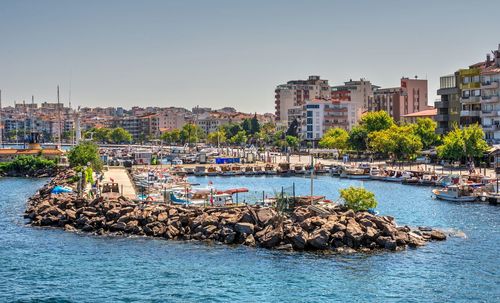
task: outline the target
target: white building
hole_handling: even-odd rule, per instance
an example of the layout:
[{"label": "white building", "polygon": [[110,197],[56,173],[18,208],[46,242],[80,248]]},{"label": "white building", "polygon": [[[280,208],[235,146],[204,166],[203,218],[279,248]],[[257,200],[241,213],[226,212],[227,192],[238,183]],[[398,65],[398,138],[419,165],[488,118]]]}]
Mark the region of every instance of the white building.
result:
[{"label": "white building", "polygon": [[288,117],[288,110],[297,106],[303,106],[307,100],[318,99],[331,99],[330,88],[328,84],[328,80],[320,79],[320,76],[309,76],[308,80],[298,80],[288,81],[286,84],[278,85],[275,91],[275,108],[276,122],[286,124],[290,121]]},{"label": "white building", "polygon": [[500,84],[500,44],[497,51],[493,51],[493,61],[488,53],[484,68],[481,72],[481,123],[485,133],[485,139],[490,142],[496,144],[500,143]]}]

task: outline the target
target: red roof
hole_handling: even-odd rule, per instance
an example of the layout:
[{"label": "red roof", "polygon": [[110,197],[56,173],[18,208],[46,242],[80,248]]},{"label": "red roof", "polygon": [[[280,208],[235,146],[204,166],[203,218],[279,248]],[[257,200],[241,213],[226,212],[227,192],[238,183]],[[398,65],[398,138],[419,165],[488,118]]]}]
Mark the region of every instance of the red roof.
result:
[{"label": "red roof", "polygon": [[434,108],[434,109],[425,110],[408,114],[402,116],[405,117],[421,117],[428,116],[426,117],[436,116],[437,114],[437,109]]}]

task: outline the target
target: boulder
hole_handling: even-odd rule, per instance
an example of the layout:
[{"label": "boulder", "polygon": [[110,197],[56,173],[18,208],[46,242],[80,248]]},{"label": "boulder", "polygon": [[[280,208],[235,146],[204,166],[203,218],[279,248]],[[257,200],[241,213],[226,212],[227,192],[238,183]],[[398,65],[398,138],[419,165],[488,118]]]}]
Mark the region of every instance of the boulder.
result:
[{"label": "boulder", "polygon": [[446,240],[447,236],[442,232],[437,230],[432,230],[431,233],[431,239],[434,240],[441,241]]},{"label": "boulder", "polygon": [[390,237],[386,236],[379,236],[376,241],[381,247],[390,250],[395,250],[397,246],[396,241]]},{"label": "boulder", "polygon": [[126,223],[122,222],[118,222],[113,224],[112,224],[110,228],[111,231],[123,231],[125,230],[127,226]]},{"label": "boulder", "polygon": [[168,220],[169,215],[167,214],[169,213],[163,212],[161,214],[160,212],[157,216],[157,220],[161,222]]},{"label": "boulder", "polygon": [[307,243],[311,246],[316,249],[324,249],[328,247],[328,242],[330,233],[325,229],[322,228],[317,230],[310,234]]},{"label": "boulder", "polygon": [[[282,236],[283,236],[280,230],[278,229],[266,229],[262,230],[267,232],[258,238],[259,244],[263,247],[268,248],[272,248],[276,246],[282,240]],[[270,225],[267,227],[271,227]]]},{"label": "boulder", "polygon": [[288,237],[294,248],[298,250],[302,250],[304,249],[306,245],[308,240],[308,236],[306,232],[302,231],[300,231],[289,235]]},{"label": "boulder", "polygon": [[275,218],[276,214],[276,212],[270,208],[263,208],[256,210],[256,214],[258,222],[262,225],[264,226],[267,225],[272,224]]},{"label": "boulder", "polygon": [[256,242],[254,237],[251,233],[250,235],[248,235],[244,241],[244,243],[242,244],[253,247],[256,245]]},{"label": "boulder", "polygon": [[243,223],[239,222],[234,225],[234,231],[235,231],[241,234],[253,234],[254,232],[254,225],[250,223]]}]

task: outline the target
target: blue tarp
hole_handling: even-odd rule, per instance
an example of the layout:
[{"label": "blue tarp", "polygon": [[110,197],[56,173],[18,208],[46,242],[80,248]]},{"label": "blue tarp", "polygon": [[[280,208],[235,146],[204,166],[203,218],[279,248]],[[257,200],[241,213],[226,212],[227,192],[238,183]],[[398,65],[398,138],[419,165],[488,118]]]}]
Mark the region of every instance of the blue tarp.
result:
[{"label": "blue tarp", "polygon": [[69,188],[64,187],[60,186],[55,186],[51,192],[53,194],[68,193],[73,191]]},{"label": "blue tarp", "polygon": [[240,158],[216,158],[216,164],[227,164],[236,163],[240,163]]}]

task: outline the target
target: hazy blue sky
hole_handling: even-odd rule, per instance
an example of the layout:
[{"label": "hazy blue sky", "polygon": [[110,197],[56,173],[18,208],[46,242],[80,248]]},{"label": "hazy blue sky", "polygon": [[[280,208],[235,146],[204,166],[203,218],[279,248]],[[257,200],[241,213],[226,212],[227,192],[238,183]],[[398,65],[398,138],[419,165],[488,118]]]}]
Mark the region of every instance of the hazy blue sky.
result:
[{"label": "hazy blue sky", "polygon": [[244,111],[274,112],[274,87],[290,79],[302,79],[313,74],[330,80],[331,84],[364,77],[381,86],[397,86],[401,76],[418,76],[429,80],[429,97],[434,101],[439,77],[481,60],[500,43],[499,12],[493,1],[428,0],[410,1],[288,1],[218,1],[145,1],[46,1],[0,0],[0,87],[5,105],[29,100],[33,93],[38,101],[55,101],[56,85],[60,83],[63,100],[67,104],[70,80],[73,105],[129,107],[133,105],[182,106],[189,108],[196,105],[213,107],[232,106]]}]

